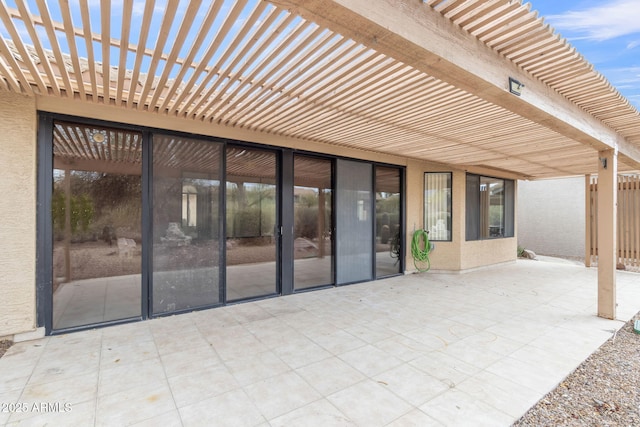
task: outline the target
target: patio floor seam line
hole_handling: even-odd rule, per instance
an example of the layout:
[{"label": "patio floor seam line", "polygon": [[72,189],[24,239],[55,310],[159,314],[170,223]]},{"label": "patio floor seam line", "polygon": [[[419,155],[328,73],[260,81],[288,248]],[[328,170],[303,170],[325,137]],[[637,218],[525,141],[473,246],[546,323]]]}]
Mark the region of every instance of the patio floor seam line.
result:
[{"label": "patio floor seam line", "polygon": [[[47,345],[51,342],[51,337],[46,337],[42,339],[45,340],[44,346],[40,351],[40,355],[36,358],[36,362],[33,363],[33,367],[25,383],[22,387],[18,396],[17,402],[21,402],[25,391],[30,383],[33,377],[34,373],[44,354],[45,354]],[[15,414],[10,414],[5,424],[7,426]]]}]

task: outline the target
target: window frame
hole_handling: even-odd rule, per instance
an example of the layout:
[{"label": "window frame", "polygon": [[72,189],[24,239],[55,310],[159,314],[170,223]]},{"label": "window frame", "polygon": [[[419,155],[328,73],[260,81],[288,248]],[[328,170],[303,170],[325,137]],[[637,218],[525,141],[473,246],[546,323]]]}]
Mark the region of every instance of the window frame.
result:
[{"label": "window frame", "polygon": [[[465,222],[466,226],[465,233],[465,241],[491,240],[496,240],[515,237],[515,180],[485,175],[467,173],[465,181]],[[502,209],[501,215],[502,219],[500,226],[503,235],[491,236],[489,231],[487,236],[482,236],[482,214],[481,189],[483,179],[486,180],[502,181],[503,192]],[[489,211],[487,210],[487,222],[490,215]],[[489,202],[487,208],[491,206]]]},{"label": "window frame", "polygon": [[[451,242],[453,238],[453,172],[425,172],[423,179],[423,228],[429,232],[429,240],[432,241]],[[431,227],[428,220],[427,197],[427,177],[431,175],[447,175],[447,188],[448,192],[447,205],[447,212],[448,216],[446,224],[448,234],[448,238],[444,239],[439,239],[435,234],[431,233]]]}]

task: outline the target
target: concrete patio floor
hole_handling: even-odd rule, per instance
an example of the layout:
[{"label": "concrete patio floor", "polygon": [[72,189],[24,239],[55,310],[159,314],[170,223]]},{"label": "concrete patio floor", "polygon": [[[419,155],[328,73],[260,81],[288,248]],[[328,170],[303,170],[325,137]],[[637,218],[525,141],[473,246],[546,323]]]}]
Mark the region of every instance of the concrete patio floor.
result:
[{"label": "concrete patio floor", "polygon": [[459,275],[418,274],[271,299],[152,320],[17,343],[0,360],[0,425],[102,425],[195,426],[199,425],[304,426],[509,426],[564,378],[640,309],[640,275],[621,271],[617,274],[618,320],[596,318],[596,270],[574,265],[525,260]]}]

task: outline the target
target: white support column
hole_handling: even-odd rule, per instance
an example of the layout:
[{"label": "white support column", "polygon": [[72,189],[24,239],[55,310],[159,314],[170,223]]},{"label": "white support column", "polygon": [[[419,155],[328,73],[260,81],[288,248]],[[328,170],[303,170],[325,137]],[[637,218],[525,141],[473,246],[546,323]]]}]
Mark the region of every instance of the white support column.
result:
[{"label": "white support column", "polygon": [[617,250],[616,246],[617,226],[616,222],[617,214],[617,152],[612,149],[599,151],[598,178],[598,186],[597,190],[598,198],[597,240],[598,248],[598,316],[609,319],[616,319],[616,278]]}]

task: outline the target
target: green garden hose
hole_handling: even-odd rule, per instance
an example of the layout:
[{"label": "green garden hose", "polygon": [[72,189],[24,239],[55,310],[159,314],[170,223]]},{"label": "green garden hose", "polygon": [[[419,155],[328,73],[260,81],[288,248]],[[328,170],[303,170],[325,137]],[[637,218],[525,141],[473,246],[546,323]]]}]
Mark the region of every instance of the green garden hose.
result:
[{"label": "green garden hose", "polygon": [[[428,232],[424,230],[416,230],[413,235],[411,246],[411,252],[414,259],[414,265],[419,272],[424,272],[430,270],[430,265],[429,254],[431,251],[432,247],[428,236]],[[426,268],[422,268],[418,266],[418,263],[425,264],[426,262]]]}]

